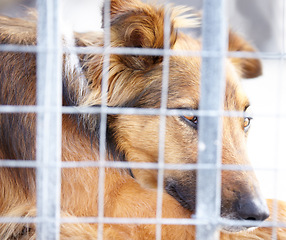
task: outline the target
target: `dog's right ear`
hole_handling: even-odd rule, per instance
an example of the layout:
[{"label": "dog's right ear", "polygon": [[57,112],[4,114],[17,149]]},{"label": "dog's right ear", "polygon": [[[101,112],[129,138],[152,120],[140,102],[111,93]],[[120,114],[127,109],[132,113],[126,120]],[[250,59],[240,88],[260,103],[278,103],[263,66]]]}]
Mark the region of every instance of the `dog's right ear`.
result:
[{"label": "dog's right ear", "polygon": [[[111,0],[111,27],[110,31],[111,37],[111,47],[144,48],[149,48],[160,49],[164,48],[164,19],[165,11],[164,7],[158,8],[137,1],[131,0],[124,1],[118,0]],[[119,61],[127,66],[131,68],[144,70],[162,61],[162,56],[155,56],[121,55]],[[174,46],[177,36],[177,34],[174,25],[175,19],[170,19],[170,49]]]},{"label": "dog's right ear", "polygon": [[[240,74],[242,78],[254,78],[260,76],[262,73],[262,65],[260,60],[255,58],[231,58],[232,63],[234,64]],[[229,34],[229,51],[240,51],[251,52],[255,52],[255,49],[244,39],[237,34],[233,32],[230,29]]]}]

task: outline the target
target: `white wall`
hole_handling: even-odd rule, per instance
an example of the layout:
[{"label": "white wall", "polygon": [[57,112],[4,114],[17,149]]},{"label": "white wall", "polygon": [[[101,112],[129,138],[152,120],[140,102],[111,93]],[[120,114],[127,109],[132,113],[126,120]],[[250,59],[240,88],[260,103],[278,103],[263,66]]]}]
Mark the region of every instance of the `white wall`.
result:
[{"label": "white wall", "polygon": [[286,190],[285,186],[286,180],[286,62],[282,62],[278,60],[263,60],[264,72],[263,76],[253,80],[244,80],[243,84],[251,102],[254,118],[249,135],[249,154],[252,162],[255,167],[267,169],[276,168],[276,171],[263,170],[257,170],[257,175],[258,177],[266,197],[271,198],[277,197],[286,200]]}]

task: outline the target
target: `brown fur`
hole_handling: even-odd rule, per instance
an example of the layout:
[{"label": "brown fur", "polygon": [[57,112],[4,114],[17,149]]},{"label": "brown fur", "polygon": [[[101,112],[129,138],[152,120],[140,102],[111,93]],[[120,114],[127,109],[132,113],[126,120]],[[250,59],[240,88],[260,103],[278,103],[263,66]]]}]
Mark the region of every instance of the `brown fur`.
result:
[{"label": "brown fur", "polygon": [[[110,55],[110,60],[107,105],[113,107],[159,108],[161,98],[162,57],[152,56]],[[107,169],[105,173],[104,211],[105,217],[135,217],[156,218],[157,182],[157,170],[131,169],[134,179],[127,170]],[[163,48],[164,42],[163,25],[164,13],[163,8],[144,4],[136,0],[112,0],[111,5],[111,46],[118,47]],[[107,130],[107,159],[140,162],[156,162],[158,155],[158,138],[159,116],[117,115],[109,115]],[[35,55],[31,53],[0,52],[0,105],[34,105],[36,93],[36,66]],[[84,217],[97,216],[98,168],[69,168],[62,170],[61,203],[61,217],[75,216]],[[35,169],[9,168],[0,168],[0,216],[35,216]],[[62,130],[62,161],[98,161],[98,132],[100,115],[84,115],[63,115]],[[0,159],[35,160],[35,114],[4,114],[0,114]],[[170,62],[168,108],[198,108],[199,98],[200,58],[172,56]],[[79,55],[86,81],[83,89],[79,89],[77,72],[63,72],[63,105],[97,106],[101,104],[101,87],[103,56],[94,54]],[[163,194],[162,217],[167,218],[189,218],[195,208],[196,180],[195,172],[191,171],[165,170],[164,175],[165,190]],[[165,163],[195,163],[197,156],[197,131],[177,116],[169,116],[166,123]],[[259,75],[261,71],[259,60],[232,59],[227,62],[227,85],[225,99],[225,110],[245,111],[248,101],[239,84],[240,73],[243,77],[253,77]],[[222,176],[222,215],[227,217],[235,212],[232,205],[237,199],[237,192],[254,197],[259,195],[259,188],[252,172],[235,171],[237,172],[223,171]],[[223,137],[223,164],[249,164],[245,148],[246,136],[243,130],[243,118],[224,118]],[[30,21],[0,17],[0,44],[36,45],[36,25],[34,21]],[[104,239],[155,239],[155,225],[107,224],[104,227]],[[179,25],[185,26],[191,22],[176,16],[183,11],[179,8],[171,13],[171,26],[170,47],[174,49],[201,50],[199,42],[177,31]],[[61,239],[96,239],[97,224],[61,224]],[[22,224],[1,224],[0,229],[1,239],[35,239],[35,226]],[[162,225],[162,239],[195,239],[195,226],[175,225]],[[99,33],[88,35],[76,34],[76,41],[79,46],[103,46],[103,36]],[[230,34],[230,49],[234,51],[254,50],[236,35]],[[188,200],[188,202],[180,201],[172,189],[175,185]],[[256,235],[269,233],[264,230],[256,230]],[[284,236],[285,232],[281,230],[278,236]],[[285,207],[281,203],[282,215]],[[63,65],[69,64],[67,58]],[[255,232],[240,235],[246,236]]]}]

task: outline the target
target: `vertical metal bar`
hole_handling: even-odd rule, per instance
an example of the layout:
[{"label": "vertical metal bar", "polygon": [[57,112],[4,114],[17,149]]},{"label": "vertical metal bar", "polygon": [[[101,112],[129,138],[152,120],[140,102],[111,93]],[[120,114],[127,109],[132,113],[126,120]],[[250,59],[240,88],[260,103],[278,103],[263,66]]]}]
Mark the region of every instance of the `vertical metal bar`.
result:
[{"label": "vertical metal bar", "polygon": [[38,36],[37,45],[38,49],[37,58],[37,105],[45,110],[37,114],[37,139],[36,148],[37,170],[36,174],[37,188],[37,216],[39,220],[37,223],[37,239],[48,240],[54,240],[59,239],[60,225],[60,199],[61,171],[60,167],[61,161],[61,121],[62,117],[61,113],[62,95],[62,52],[59,15],[59,0],[38,0]]},{"label": "vertical metal bar", "polygon": [[[104,213],[104,202],[105,170],[104,163],[105,165],[106,149],[106,136],[107,114],[106,112],[107,102],[108,85],[109,73],[110,55],[108,51],[104,53],[103,60],[103,68],[101,92],[101,101],[100,124],[100,128],[99,151],[99,158],[100,156],[99,162],[99,166],[98,198],[98,240],[103,239],[104,223],[103,225]],[[103,18],[104,24],[104,48],[107,49],[110,47],[110,0],[105,0],[104,5],[104,14]]]},{"label": "vertical metal bar", "polygon": [[225,85],[224,74],[224,57],[226,49],[226,41],[225,10],[225,5],[224,0],[205,0],[203,8],[203,52],[208,53],[213,53],[216,55],[203,57],[202,62],[201,91],[200,110],[214,110],[218,112],[217,116],[204,116],[199,119],[199,147],[198,163],[203,164],[205,163],[213,165],[211,169],[199,169],[197,173],[197,205],[196,214],[197,218],[206,220],[208,223],[196,227],[196,239],[213,240],[218,239],[218,228],[217,224],[220,216],[220,174],[219,167],[221,163],[221,147],[222,119],[219,114],[223,109],[224,89]]},{"label": "vertical metal bar", "polygon": [[[170,56],[166,53],[170,48],[170,36],[171,32],[170,31],[171,27],[170,16],[170,12],[168,8],[165,8],[164,15],[164,52],[163,59],[162,80],[161,101],[160,110],[160,114],[159,135],[158,140],[159,138],[158,151],[158,170],[157,191],[156,219],[157,219],[158,223],[162,218],[163,193],[164,187],[164,165],[165,143],[166,121],[166,112],[168,101],[168,96],[169,74],[169,70]],[[156,226],[156,240],[161,240],[161,232],[162,228],[161,224],[157,223]]]}]

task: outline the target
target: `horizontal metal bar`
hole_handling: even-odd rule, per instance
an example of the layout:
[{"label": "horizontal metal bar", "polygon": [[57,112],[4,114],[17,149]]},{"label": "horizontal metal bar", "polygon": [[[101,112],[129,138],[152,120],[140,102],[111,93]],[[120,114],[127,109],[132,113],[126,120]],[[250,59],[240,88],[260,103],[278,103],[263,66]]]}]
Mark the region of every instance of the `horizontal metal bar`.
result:
[{"label": "horizontal metal bar", "polygon": [[[165,49],[143,48],[120,48],[112,47],[106,48],[91,46],[86,47],[63,47],[63,53],[71,53],[69,52],[80,54],[107,54],[130,55],[138,55],[161,56],[167,55],[170,56],[179,56],[202,57],[217,57],[221,56],[221,53],[213,51],[201,51],[179,50]],[[254,52],[234,51],[230,51],[225,54],[226,57],[241,58],[248,58],[271,59],[281,59],[286,58],[286,52]],[[47,52],[47,48],[42,48],[38,46],[28,45],[20,45],[2,44],[0,47],[0,52],[20,52],[33,53],[40,52],[44,53]]]},{"label": "horizontal metal bar", "polygon": [[[0,114],[3,113],[42,113],[46,111],[53,112],[57,112],[59,111],[63,114],[99,114],[103,112],[107,114],[115,114],[138,115],[153,115],[180,116],[185,115],[208,116],[215,116],[238,117],[251,117],[255,115],[247,112],[237,111],[225,111],[203,110],[175,109],[170,109],[150,108],[114,107],[107,107],[103,108],[99,106],[93,107],[73,107],[63,106],[58,108],[54,107],[48,107],[44,108],[39,106],[20,106],[6,105],[2,105],[0,108]],[[270,116],[266,113],[264,114],[260,114],[256,113],[255,116],[270,117],[276,116],[286,117],[286,114],[273,114]]]},{"label": "horizontal metal bar", "polygon": [[[106,107],[103,111],[107,114],[115,114],[138,115],[154,115],[179,116],[185,115],[208,116],[214,116],[237,117],[247,117],[272,118],[286,118],[286,113],[275,113],[266,111],[262,113],[261,112],[253,113],[244,112],[238,111],[221,111],[199,110],[194,110],[172,109],[167,109],[163,111],[159,109],[149,108],[110,107]],[[44,108],[37,106],[18,106],[4,105],[0,105],[0,114],[11,113],[40,113],[46,111]],[[102,112],[100,107],[81,107],[61,106],[60,111],[64,114],[98,114]],[[51,113],[58,110],[52,107],[47,110]]]},{"label": "horizontal metal bar", "polygon": [[[153,224],[176,225],[204,225],[208,222],[204,220],[200,220],[192,218],[187,219],[185,218],[163,218],[159,219],[155,218],[119,218],[103,217],[101,220],[96,217],[62,217],[57,220],[62,224],[78,224],[85,223],[90,224],[97,223],[102,221],[105,224]],[[261,221],[241,220],[233,220],[222,218],[218,218],[218,224],[226,226],[242,226],[265,227],[271,227],[286,228],[286,222],[272,221],[267,221],[259,222]],[[0,217],[0,223],[4,224],[15,223],[35,223],[44,221],[48,222],[53,221],[53,218],[26,217]]]},{"label": "horizontal metal bar", "polygon": [[[212,169],[234,171],[265,171],[269,172],[276,171],[281,172],[286,171],[286,167],[281,166],[273,167],[263,167],[252,165],[238,165],[226,164],[219,167],[215,166],[212,164],[200,164],[196,163],[192,164],[172,164],[166,163],[162,164],[147,162],[141,162],[143,163],[135,162],[108,161],[105,161],[103,164],[97,161],[90,159],[91,160],[76,161],[68,162],[70,161],[61,162],[61,168],[79,168],[96,167],[114,168],[125,169],[129,168],[134,169],[155,169],[178,170],[187,170],[208,169]],[[35,161],[31,160],[0,160],[0,167],[19,168],[37,168],[39,164]],[[44,167],[47,168],[51,168],[55,167],[54,164],[45,164]]]}]

